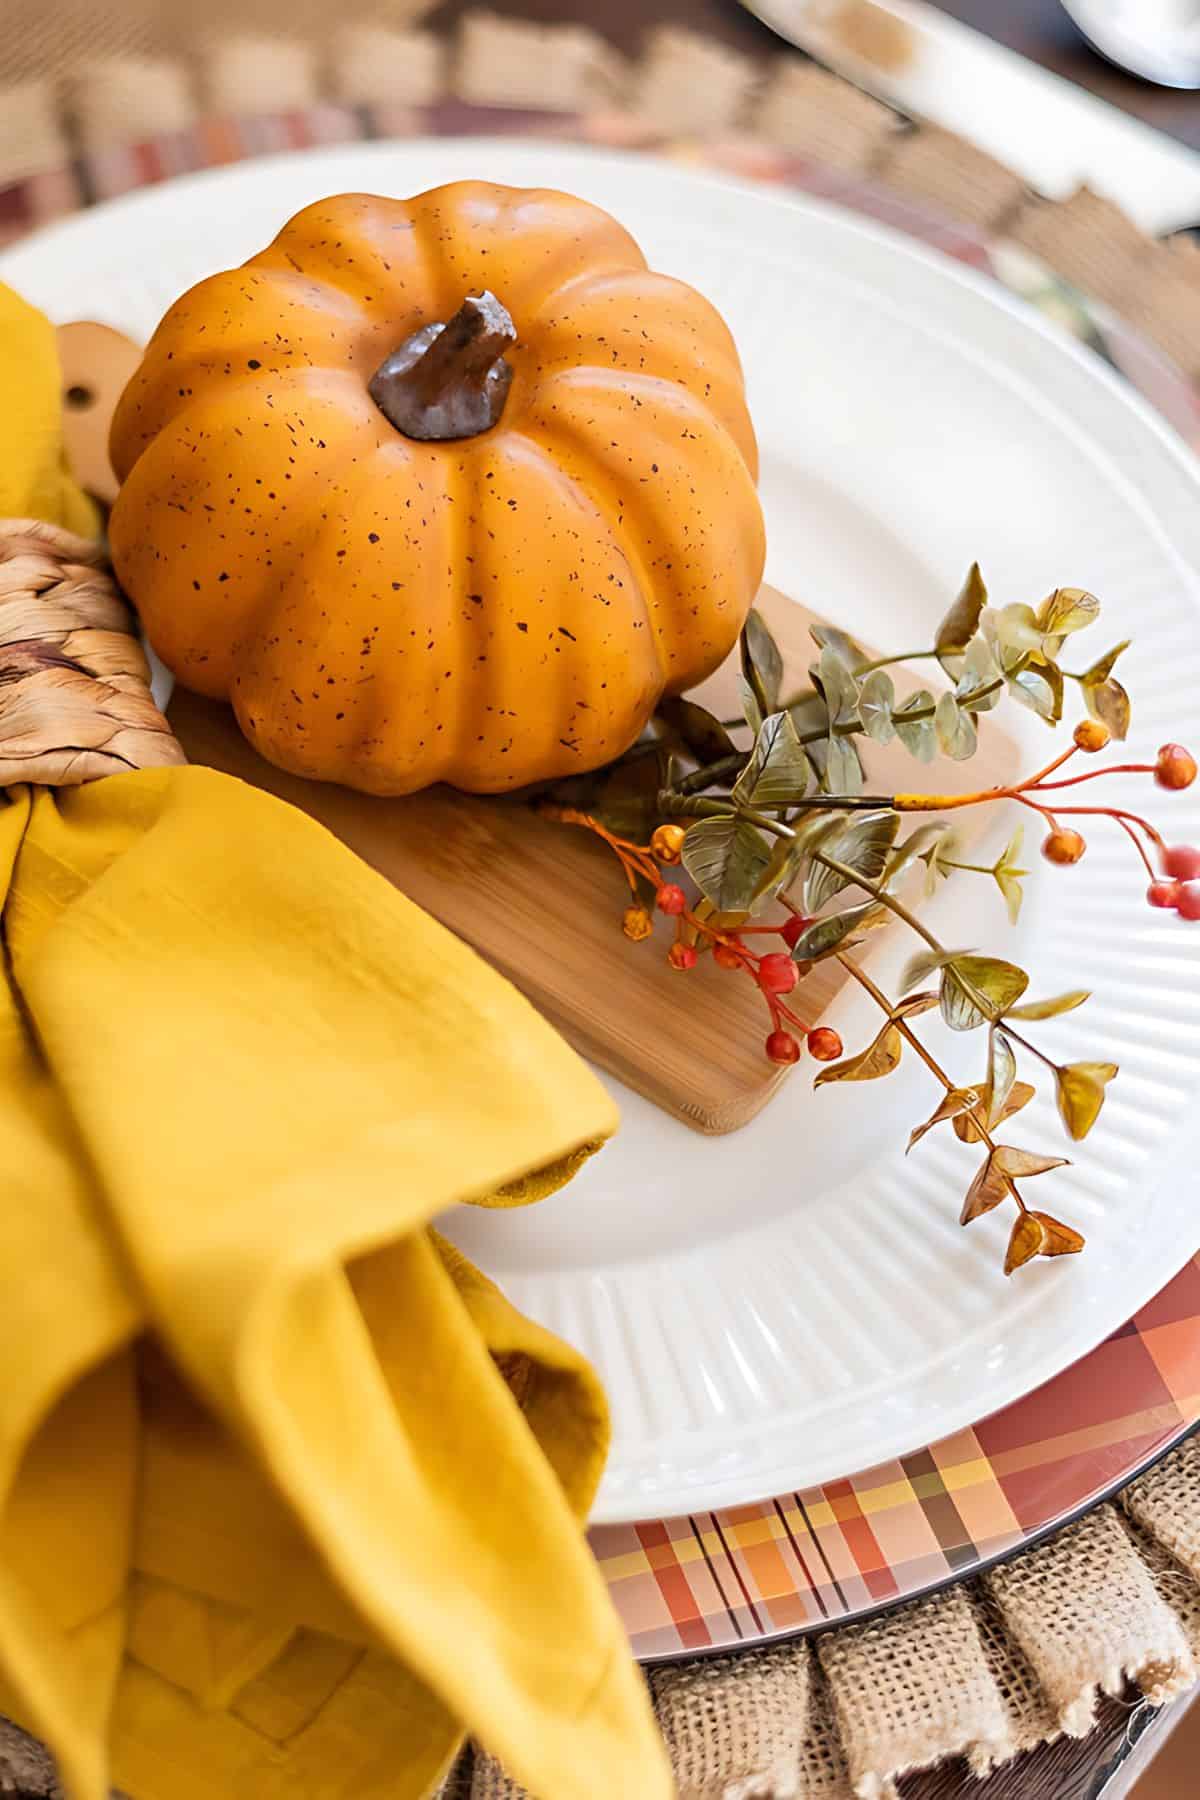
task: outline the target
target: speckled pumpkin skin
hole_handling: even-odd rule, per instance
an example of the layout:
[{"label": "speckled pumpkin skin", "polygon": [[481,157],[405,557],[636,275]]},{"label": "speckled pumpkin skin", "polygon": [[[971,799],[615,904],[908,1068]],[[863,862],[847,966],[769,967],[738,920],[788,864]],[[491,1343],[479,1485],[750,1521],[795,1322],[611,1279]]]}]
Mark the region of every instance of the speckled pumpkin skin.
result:
[{"label": "speckled pumpkin skin", "polygon": [[[735,345],[717,312],[688,286],[649,271],[632,238],[603,211],[562,193],[462,182],[406,200],[347,194],[308,207],[244,267],[202,281],[166,314],[116,412],[110,449],[122,486],[109,523],[113,561],[156,649],[186,687],[233,703],[243,731],[266,758],[291,771],[387,795],[443,781],[471,791],[498,791],[602,765],[633,742],[661,696],[699,683],[731,650],[761,580],[764,550],[755,447]],[[385,356],[420,325],[450,317],[470,290],[496,292],[517,325],[513,383],[499,424],[470,440],[423,443],[404,438],[372,403],[366,385]]]}]

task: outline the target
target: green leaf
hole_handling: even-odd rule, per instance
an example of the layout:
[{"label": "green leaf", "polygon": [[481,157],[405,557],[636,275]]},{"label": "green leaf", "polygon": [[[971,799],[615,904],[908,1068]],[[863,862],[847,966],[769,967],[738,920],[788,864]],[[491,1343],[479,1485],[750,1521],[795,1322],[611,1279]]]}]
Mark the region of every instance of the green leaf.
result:
[{"label": "green leaf", "polygon": [[822,649],[818,663],[810,670],[811,679],[825,700],[831,725],[858,723],[858,684],[846,662],[830,646]]},{"label": "green leaf", "polygon": [[1067,1165],[1069,1159],[1047,1156],[1013,1146],[998,1146],[994,1153],[994,1161],[997,1168],[1012,1178],[1028,1178]]},{"label": "green leaf", "polygon": [[889,1016],[893,1021],[919,1016],[938,1007],[939,1003],[939,996],[936,989],[911,995],[892,1006]]},{"label": "green leaf", "polygon": [[960,761],[968,760],[976,751],[978,738],[977,729],[970,713],[961,711],[953,694],[947,691],[938,698],[935,714],[935,727],[939,745],[943,752],[953,760]]},{"label": "green leaf", "polygon": [[936,1125],[956,1118],[980,1105],[980,1091],[973,1089],[954,1089],[946,1094],[934,1113],[925,1121],[911,1132],[906,1149],[906,1154]]},{"label": "green leaf", "polygon": [[1081,680],[1085,689],[1089,686],[1098,686],[1109,678],[1118,659],[1130,645],[1133,640],[1124,640],[1091,665],[1084,673]]},{"label": "green leaf", "polygon": [[903,842],[895,847],[884,870],[884,879],[889,885],[919,856],[923,855],[931,845],[953,831],[949,821],[939,820],[926,823],[914,829]]},{"label": "green leaf", "polygon": [[1013,1020],[1039,1021],[1057,1017],[1076,1009],[1090,998],[1090,990],[1072,990],[1046,1000],[1029,1002],[1010,1009],[1006,1016]]},{"label": "green leaf", "polygon": [[731,816],[701,819],[687,829],[682,852],[683,866],[707,899],[721,912],[746,911],[752,902],[756,887],[770,862],[771,851],[762,833],[750,823]]},{"label": "green leaf", "polygon": [[1050,724],[1056,723],[1056,707],[1060,706],[1061,694],[1056,692],[1056,687],[1046,669],[1026,665],[1008,677],[1008,689],[1011,696]]},{"label": "green leaf", "polygon": [[1062,1066],[1056,1069],[1057,1098],[1060,1115],[1069,1135],[1078,1142],[1087,1136],[1102,1109],[1107,1084],[1118,1074],[1118,1066],[1112,1063],[1081,1062]]},{"label": "green leaf", "polygon": [[910,959],[903,972],[900,984],[902,993],[916,988],[932,974],[942,969],[948,964],[972,953],[962,950],[928,951],[918,953]]},{"label": "green leaf", "polygon": [[889,1022],[883,1028],[869,1047],[857,1055],[823,1069],[815,1079],[814,1088],[835,1082],[875,1080],[892,1073],[900,1064],[903,1045],[902,1034]]},{"label": "green leaf", "polygon": [[856,815],[838,824],[828,837],[823,837],[813,853],[814,860],[805,884],[803,904],[807,913],[816,913],[830,899],[850,884],[848,878],[815,858],[826,857],[832,858],[865,879],[876,883],[882,875],[899,829],[900,819],[898,813],[888,811]]},{"label": "green leaf", "polygon": [[757,735],[750,759],[732,790],[732,798],[739,805],[766,807],[794,802],[803,796],[808,784],[808,763],[791,717],[787,712],[775,712],[765,720]]},{"label": "green leaf", "polygon": [[892,718],[895,701],[894,685],[886,670],[876,669],[865,678],[859,693],[859,711],[865,733],[875,742],[885,746],[896,736]]},{"label": "green leaf", "polygon": [[994,617],[997,640],[1002,652],[1002,661],[1006,669],[1012,666],[1010,658],[1018,658],[1031,652],[1041,651],[1045,635],[1032,608],[1020,603],[1013,603],[999,610]]},{"label": "green leaf", "polygon": [[750,908],[751,913],[757,913],[782,890],[794,880],[807,853],[804,847],[793,839],[775,838],[769,861],[755,885]]},{"label": "green leaf", "polygon": [[960,1224],[964,1226],[994,1209],[1008,1196],[1009,1188],[1002,1172],[995,1167],[994,1157],[990,1153],[968,1189],[960,1217]]},{"label": "green leaf", "polygon": [[1056,662],[1052,659],[1031,658],[1029,667],[1048,683],[1052,691],[1053,698],[1050,722],[1056,724],[1061,720],[1063,712],[1064,678]]},{"label": "green leaf", "polygon": [[1001,671],[986,637],[978,633],[968,645],[955,690],[955,697],[963,709],[973,712],[988,711],[996,705],[1000,697],[1000,689],[994,686],[1000,679]]},{"label": "green leaf", "polygon": [[1016,1077],[1017,1067],[1015,1055],[1007,1035],[1001,1029],[993,1028],[989,1043],[988,1084],[989,1098],[986,1123],[990,1128],[995,1127],[1001,1120]]},{"label": "green leaf", "polygon": [[[920,689],[893,712],[893,723],[896,734],[909,752],[921,762],[931,763],[937,755],[937,735],[933,715],[933,696],[926,690]],[[911,716],[917,713],[928,713],[928,717],[918,719]]]},{"label": "green leaf", "polygon": [[1050,636],[1060,637],[1078,631],[1093,623],[1100,616],[1101,606],[1099,600],[1088,591],[1077,588],[1058,588],[1045,600],[1039,610],[1038,621],[1043,631]]},{"label": "green leaf", "polygon": [[939,626],[935,639],[935,647],[940,660],[965,650],[978,628],[981,616],[988,599],[988,593],[977,562],[972,564],[957,597]]},{"label": "green leaf", "polygon": [[1122,741],[1127,737],[1131,718],[1131,703],[1128,693],[1119,681],[1112,677],[1097,683],[1083,682],[1083,695],[1088,712],[1107,727],[1114,739]]},{"label": "green leaf", "polygon": [[823,622],[810,624],[810,635],[821,650],[831,649],[851,670],[855,670],[870,659],[865,651],[847,634],[839,628]]},{"label": "green leaf", "polygon": [[973,955],[955,957],[943,966],[941,986],[941,1010],[946,1023],[953,1029],[962,1031],[972,1029],[1003,1013],[1018,1000],[1028,986],[1029,975],[1014,964],[998,959]]},{"label": "green leaf", "polygon": [[961,837],[952,827],[948,827],[937,838],[923,856],[926,866],[925,896],[929,899],[936,893],[939,881],[948,879],[952,871],[952,866],[962,847]]},{"label": "green leaf", "polygon": [[771,631],[757,609],[751,609],[740,638],[740,657],[742,674],[754,695],[759,711],[763,718],[777,710],[780,686],[783,674],[783,659]]},{"label": "green leaf", "polygon": [[672,696],[661,701],[657,710],[660,718],[680,739],[702,766],[736,752],[736,747],[727,730],[716,717],[694,701],[682,696]]},{"label": "green leaf", "polygon": [[858,796],[863,790],[863,769],[857,750],[851,738],[843,736],[832,736],[826,741],[824,767],[821,779],[823,790],[832,795]]},{"label": "green leaf", "polygon": [[737,683],[739,698],[747,722],[756,735],[764,721],[764,714],[759,702],[755,689],[744,675],[739,675]]},{"label": "green leaf", "polygon": [[1019,822],[1001,855],[993,866],[992,872],[1006,904],[1010,923],[1015,925],[1018,920],[1023,900],[1022,878],[1029,872],[1018,865],[1023,843],[1024,827]]},{"label": "green leaf", "polygon": [[589,809],[598,820],[617,835],[644,842],[661,818],[657,797],[664,783],[666,747],[656,746],[654,750],[617,765],[606,778],[595,801]]},{"label": "green leaf", "polygon": [[886,908],[873,900],[817,920],[797,939],[792,949],[793,958],[798,962],[815,962],[847,946],[853,939],[885,922],[889,916]]}]

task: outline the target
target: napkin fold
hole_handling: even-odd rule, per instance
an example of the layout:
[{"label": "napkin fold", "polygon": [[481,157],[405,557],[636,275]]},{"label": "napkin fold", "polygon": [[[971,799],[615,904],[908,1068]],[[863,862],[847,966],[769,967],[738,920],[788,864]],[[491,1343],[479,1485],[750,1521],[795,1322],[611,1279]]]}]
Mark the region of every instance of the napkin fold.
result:
[{"label": "napkin fold", "polygon": [[[518,1205],[555,1190],[615,1126],[613,1106],[597,1080],[518,993],[310,819],[252,788],[205,769],[165,766],[59,790],[17,785],[0,798],[0,1169],[0,1260],[9,1277],[0,1320],[0,1708],[50,1744],[73,1800],[104,1800],[111,1782],[138,1800],[411,1800],[433,1789],[469,1730],[540,1800],[664,1800],[673,1790],[643,1686],[581,1531],[608,1442],[604,1395],[584,1358],[521,1315],[429,1225],[451,1204]],[[52,492],[48,517],[79,521],[74,500],[16,465],[53,454],[54,431],[16,423],[0,387],[0,466],[18,493]]]}]

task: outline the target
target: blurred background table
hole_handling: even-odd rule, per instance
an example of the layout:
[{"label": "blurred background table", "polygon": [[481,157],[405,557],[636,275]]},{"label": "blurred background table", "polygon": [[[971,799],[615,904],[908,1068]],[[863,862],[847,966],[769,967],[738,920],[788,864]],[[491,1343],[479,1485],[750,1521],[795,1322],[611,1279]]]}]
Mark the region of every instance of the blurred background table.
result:
[{"label": "blurred background table", "polygon": [[[939,0],[941,10],[966,22],[1026,56],[1193,146],[1200,147],[1200,95],[1154,86],[1110,65],[1091,49],[1057,0]],[[769,53],[780,41],[735,0],[492,0],[491,12],[548,23],[578,22],[599,29],[619,48],[633,53],[653,26],[672,23],[711,36],[750,54]],[[479,0],[447,0],[431,15],[431,24],[441,29],[478,6]]]}]

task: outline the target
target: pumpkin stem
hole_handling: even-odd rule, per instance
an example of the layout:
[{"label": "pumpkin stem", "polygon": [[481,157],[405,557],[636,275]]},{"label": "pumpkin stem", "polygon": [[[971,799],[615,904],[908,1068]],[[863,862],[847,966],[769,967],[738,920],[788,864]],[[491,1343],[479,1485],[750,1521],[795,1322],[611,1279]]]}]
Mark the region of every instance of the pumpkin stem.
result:
[{"label": "pumpkin stem", "polygon": [[403,434],[417,440],[453,440],[475,435],[493,427],[502,413],[513,373],[502,353],[516,342],[516,331],[509,313],[492,293],[486,292],[468,295],[449,322],[424,325],[385,359],[369,383],[369,394],[391,424]]}]

